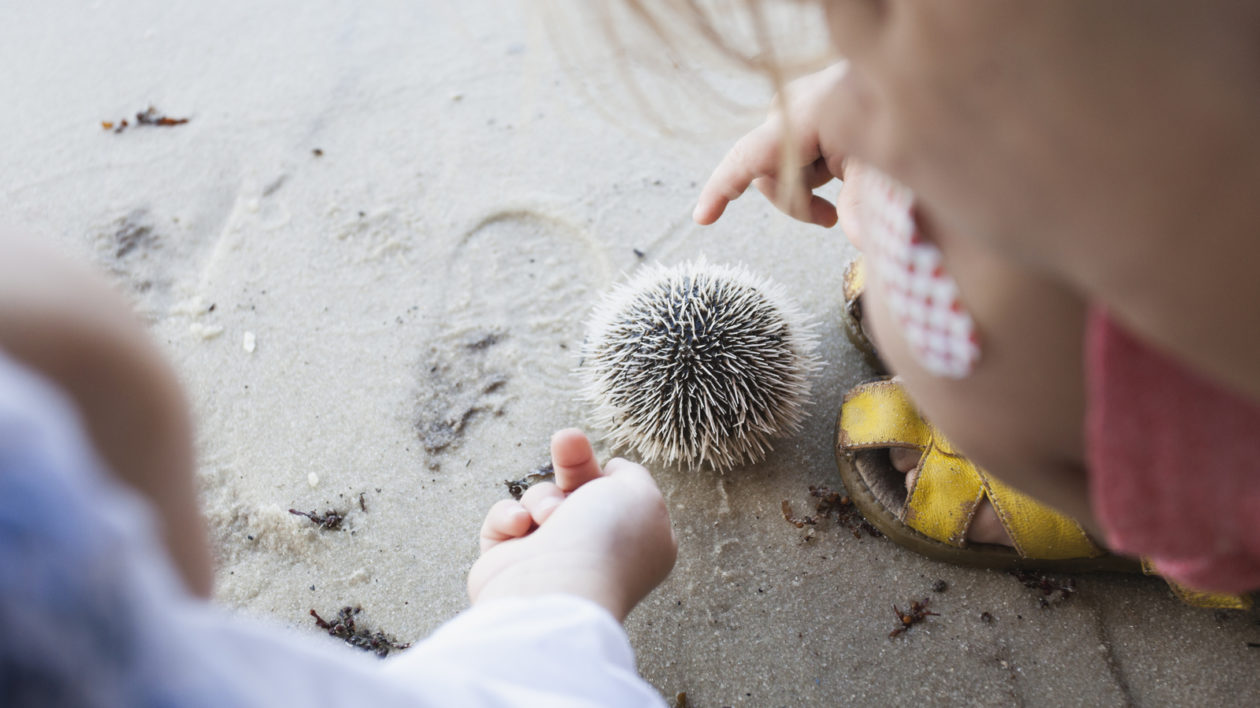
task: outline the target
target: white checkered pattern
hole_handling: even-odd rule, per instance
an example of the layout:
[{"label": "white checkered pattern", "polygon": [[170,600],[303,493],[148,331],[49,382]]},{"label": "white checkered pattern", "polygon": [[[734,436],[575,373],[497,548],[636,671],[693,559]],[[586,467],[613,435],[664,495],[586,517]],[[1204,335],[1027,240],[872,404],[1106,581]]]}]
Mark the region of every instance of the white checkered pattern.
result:
[{"label": "white checkered pattern", "polygon": [[964,378],[971,373],[980,353],[973,320],[960,303],[956,281],[943,270],[941,250],[921,235],[914,214],[914,194],[884,174],[871,170],[853,185],[861,190],[859,206],[868,260],[884,288],[880,294],[901,330],[919,364],[926,370],[938,376],[956,379]]}]

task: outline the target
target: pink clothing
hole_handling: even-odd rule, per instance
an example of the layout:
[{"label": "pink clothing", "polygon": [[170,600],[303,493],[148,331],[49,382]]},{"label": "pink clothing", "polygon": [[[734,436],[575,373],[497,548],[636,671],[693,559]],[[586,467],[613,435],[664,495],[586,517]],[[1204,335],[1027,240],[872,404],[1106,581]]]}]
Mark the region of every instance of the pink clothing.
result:
[{"label": "pink clothing", "polygon": [[1260,589],[1260,406],[1201,377],[1131,336],[1100,309],[1091,311],[1085,344],[1087,389],[1086,447],[1093,508],[1113,550],[1149,557],[1162,575],[1194,589],[1234,593]]}]

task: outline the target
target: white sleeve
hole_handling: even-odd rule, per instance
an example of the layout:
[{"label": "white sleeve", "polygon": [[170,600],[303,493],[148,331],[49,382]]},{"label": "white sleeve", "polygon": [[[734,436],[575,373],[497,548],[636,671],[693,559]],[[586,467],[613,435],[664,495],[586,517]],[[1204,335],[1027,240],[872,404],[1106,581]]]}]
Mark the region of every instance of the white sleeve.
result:
[{"label": "white sleeve", "polygon": [[[384,660],[330,641],[286,630],[263,620],[246,623],[204,603],[185,600],[175,612],[166,611],[162,627],[180,637],[197,639],[194,645],[185,640],[163,655],[163,682],[173,695],[216,696],[215,704],[247,706],[304,705],[369,705],[381,708],[518,708],[615,708],[666,707],[660,695],[636,673],[632,649],[621,625],[601,606],[571,595],[549,596],[491,601],[459,614],[422,642]],[[180,680],[185,667],[193,668],[194,680]],[[211,686],[198,692],[197,680]]]},{"label": "white sleeve", "polygon": [[636,671],[633,652],[621,625],[601,606],[576,596],[552,595],[540,597],[496,600],[479,605],[453,618],[420,644],[386,661],[384,671],[396,682],[405,683],[418,693],[440,697],[443,705],[476,706],[619,707],[664,706],[662,698]]}]

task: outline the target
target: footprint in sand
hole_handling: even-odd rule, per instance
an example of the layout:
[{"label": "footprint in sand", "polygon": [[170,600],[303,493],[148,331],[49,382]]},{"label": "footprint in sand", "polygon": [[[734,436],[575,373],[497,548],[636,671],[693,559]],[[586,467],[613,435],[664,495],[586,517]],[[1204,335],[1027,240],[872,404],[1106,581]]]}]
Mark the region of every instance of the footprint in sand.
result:
[{"label": "footprint in sand", "polygon": [[115,212],[105,216],[99,225],[86,233],[88,247],[94,250],[93,259],[130,293],[137,313],[153,323],[173,313],[195,296],[202,271],[211,260],[230,218],[233,195],[211,182],[198,199],[174,205],[157,203],[136,205],[124,212]]},{"label": "footprint in sand", "polygon": [[[559,345],[580,342],[583,320],[599,283],[607,279],[608,263],[598,255],[600,246],[580,229],[559,219],[531,211],[500,212],[484,219],[460,240],[445,274],[445,307],[452,329],[468,328],[501,331],[528,353],[545,344],[552,345],[545,350],[552,355]],[[539,357],[538,363],[560,372],[571,367],[554,356]]]},{"label": "footprint in sand", "polygon": [[461,237],[444,267],[433,274],[441,279],[443,322],[423,363],[416,430],[429,453],[436,454],[463,438],[467,423],[484,413],[504,413],[514,400],[523,398],[535,403],[572,400],[577,386],[571,374],[585,318],[601,283],[607,281],[610,268],[597,245],[583,230],[560,219],[534,211],[501,211],[486,217]]},{"label": "footprint in sand", "polygon": [[173,297],[172,291],[187,257],[187,247],[177,239],[172,239],[169,234],[173,225],[158,219],[146,208],[137,208],[101,227],[92,237],[97,253],[97,259],[104,269],[124,284],[134,294],[137,311],[151,320],[165,311]]}]

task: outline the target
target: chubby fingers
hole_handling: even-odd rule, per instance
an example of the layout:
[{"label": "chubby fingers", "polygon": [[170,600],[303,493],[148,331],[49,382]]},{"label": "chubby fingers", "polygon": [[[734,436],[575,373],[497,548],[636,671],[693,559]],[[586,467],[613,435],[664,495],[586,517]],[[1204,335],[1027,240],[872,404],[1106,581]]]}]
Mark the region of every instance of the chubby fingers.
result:
[{"label": "chubby fingers", "polygon": [[564,500],[565,494],[556,484],[549,482],[542,482],[530,486],[522,496],[520,503],[529,514],[534,525],[540,527]]},{"label": "chubby fingers", "polygon": [[519,502],[514,500],[501,500],[492,506],[483,523],[480,534],[480,545],[483,552],[488,549],[505,541],[525,536],[537,527],[543,524],[563,501],[565,495],[556,484],[544,482],[533,485],[526,490]]},{"label": "chubby fingers", "polygon": [[624,481],[656,489],[657,486],[650,472],[640,464],[617,456],[606,463],[604,471],[607,476],[616,477]]},{"label": "chubby fingers", "polygon": [[522,537],[543,524],[563,501],[567,493],[594,479],[603,476],[589,440],[581,430],[571,428],[559,431],[552,435],[551,448],[554,470],[557,483],[543,482],[530,486],[519,500],[501,500],[492,506],[483,523],[480,534],[480,543],[482,552],[504,541]]},{"label": "chubby fingers", "polygon": [[521,503],[514,500],[506,499],[495,503],[487,514],[480,531],[480,547],[483,552],[504,541],[526,535],[532,527],[533,521],[530,513]]}]

